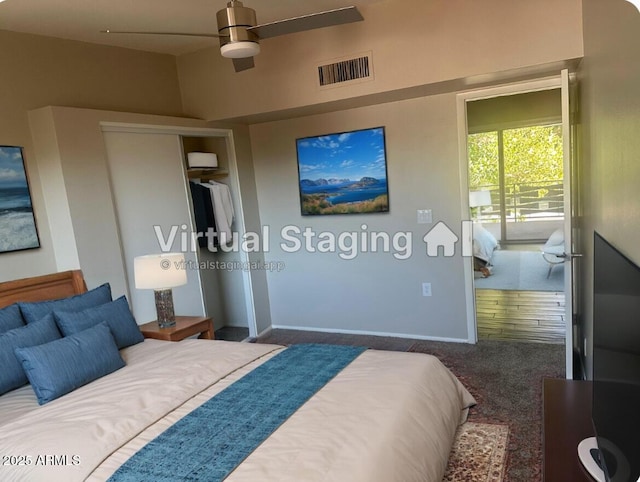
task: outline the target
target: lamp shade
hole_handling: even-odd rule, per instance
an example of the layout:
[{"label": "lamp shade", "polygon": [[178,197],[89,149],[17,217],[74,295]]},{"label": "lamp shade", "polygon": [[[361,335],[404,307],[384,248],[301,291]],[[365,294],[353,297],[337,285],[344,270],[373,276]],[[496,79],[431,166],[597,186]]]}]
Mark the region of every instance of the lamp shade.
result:
[{"label": "lamp shade", "polygon": [[187,278],[184,253],[164,253],[162,254],[156,254],[140,256],[134,258],[134,268],[135,286],[139,289],[153,289],[158,290],[170,288],[186,284]]},{"label": "lamp shade", "polygon": [[489,206],[492,204],[490,191],[471,191],[469,194],[469,206],[472,207]]}]

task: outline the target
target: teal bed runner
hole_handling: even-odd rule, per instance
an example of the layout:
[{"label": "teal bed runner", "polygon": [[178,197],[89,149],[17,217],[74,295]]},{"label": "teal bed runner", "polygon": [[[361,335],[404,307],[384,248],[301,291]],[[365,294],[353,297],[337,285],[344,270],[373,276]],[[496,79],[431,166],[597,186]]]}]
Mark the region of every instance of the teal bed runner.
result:
[{"label": "teal bed runner", "polygon": [[315,344],[302,344],[289,347],[253,370],[188,414],[146,445],[119,468],[109,480],[114,482],[129,481],[133,482],[220,481],[227,477],[242,461],[301,406],[361,353],[367,348],[361,347]]}]

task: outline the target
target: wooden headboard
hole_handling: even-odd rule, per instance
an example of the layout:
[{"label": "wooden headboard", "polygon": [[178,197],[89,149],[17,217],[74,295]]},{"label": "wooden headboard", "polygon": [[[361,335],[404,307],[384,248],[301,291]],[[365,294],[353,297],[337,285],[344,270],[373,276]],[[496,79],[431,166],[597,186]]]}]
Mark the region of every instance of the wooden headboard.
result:
[{"label": "wooden headboard", "polygon": [[87,288],[81,270],[72,270],[63,272],[5,282],[0,283],[0,309],[18,301],[40,301],[58,299],[86,292]]}]

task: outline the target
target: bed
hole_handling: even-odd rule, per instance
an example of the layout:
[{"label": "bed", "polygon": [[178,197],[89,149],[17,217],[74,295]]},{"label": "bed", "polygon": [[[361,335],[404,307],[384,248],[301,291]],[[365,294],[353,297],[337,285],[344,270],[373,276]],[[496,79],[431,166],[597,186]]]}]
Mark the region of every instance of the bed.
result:
[{"label": "bed", "polygon": [[493,265],[491,264],[495,249],[499,249],[499,245],[495,237],[485,228],[479,223],[473,223],[473,239],[472,243],[474,260],[474,270],[481,272],[484,277],[490,276],[491,272],[489,268]]},{"label": "bed", "polygon": [[[147,339],[117,351],[126,365],[41,405],[37,402],[36,387],[26,384],[0,395],[0,481],[156,480],[301,481],[389,482],[394,481],[441,481],[458,426],[466,420],[468,408],[476,402],[464,387],[435,357],[423,354],[366,350],[359,354],[325,385],[315,392],[224,476],[217,478],[199,468],[186,468],[201,447],[215,442],[230,452],[236,449],[234,441],[215,440],[199,435],[184,437],[164,456],[151,459],[151,471],[141,476],[138,456],[191,418],[195,412],[218,400],[291,349],[275,345],[192,339],[176,342]],[[22,301],[37,302],[88,293],[80,271],[73,271],[0,284],[0,309]],[[244,397],[232,401],[248,413],[263,413],[256,398]],[[213,431],[230,417],[217,415],[199,423],[195,435],[205,428]],[[37,354],[42,345],[14,350],[16,354],[32,350]],[[92,330],[85,330],[65,338],[80,337]],[[263,420],[246,420],[244,424],[254,426]],[[285,406],[294,396],[281,397]],[[247,438],[240,434],[238,446]],[[107,326],[103,320],[95,329]]]}]

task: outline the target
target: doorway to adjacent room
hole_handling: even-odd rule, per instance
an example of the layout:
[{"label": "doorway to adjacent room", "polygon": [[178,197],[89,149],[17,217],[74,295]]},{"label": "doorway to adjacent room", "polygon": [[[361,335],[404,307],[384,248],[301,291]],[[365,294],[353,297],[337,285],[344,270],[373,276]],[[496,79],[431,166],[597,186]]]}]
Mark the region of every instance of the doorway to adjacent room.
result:
[{"label": "doorway to adjacent room", "polygon": [[476,237],[477,243],[490,236],[496,247],[487,263],[487,269],[475,272],[476,317],[479,338],[525,341],[563,344],[565,340],[563,279],[564,265],[548,263],[543,251],[544,244],[556,231],[562,232],[564,220],[563,152],[560,95],[559,89],[550,90],[469,102],[467,106],[470,205],[475,229],[487,230],[483,237]]},{"label": "doorway to adjacent room", "polygon": [[459,94],[459,116],[464,122],[464,136],[459,143],[465,159],[461,159],[462,183],[468,219],[473,221],[473,260],[469,262],[467,292],[471,314],[470,329],[477,338],[563,344],[567,347],[567,373],[571,373],[572,263],[564,263],[566,246],[570,246],[571,222],[571,183],[570,132],[568,114],[568,72],[559,77]]}]

